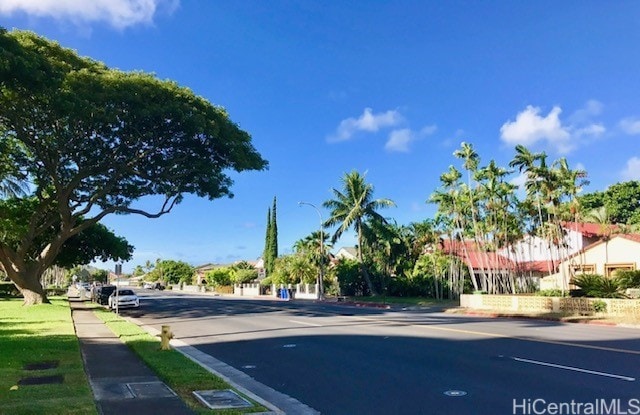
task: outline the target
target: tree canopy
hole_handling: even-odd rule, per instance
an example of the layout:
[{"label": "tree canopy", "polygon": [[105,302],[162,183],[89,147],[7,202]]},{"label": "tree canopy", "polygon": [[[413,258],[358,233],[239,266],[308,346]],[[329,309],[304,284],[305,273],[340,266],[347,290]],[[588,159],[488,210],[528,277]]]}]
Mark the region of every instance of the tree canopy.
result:
[{"label": "tree canopy", "polygon": [[[47,301],[38,278],[53,263],[67,240],[95,224],[109,214],[137,214],[152,218],[166,214],[188,194],[209,198],[232,197],[230,171],[263,170],[268,164],[253,147],[250,135],[230,120],[226,111],[178,84],[139,71],[129,72],[113,69],[30,32],[0,30],[0,180],[4,184],[27,184],[18,187],[21,192],[0,195],[13,203],[11,209],[0,208],[0,222],[14,221],[18,216],[21,224],[0,235],[0,261],[29,304]],[[144,210],[136,204],[141,198],[152,195],[163,196],[156,210]],[[33,256],[35,242],[44,238],[49,242]],[[29,210],[21,210],[28,200]]]}]

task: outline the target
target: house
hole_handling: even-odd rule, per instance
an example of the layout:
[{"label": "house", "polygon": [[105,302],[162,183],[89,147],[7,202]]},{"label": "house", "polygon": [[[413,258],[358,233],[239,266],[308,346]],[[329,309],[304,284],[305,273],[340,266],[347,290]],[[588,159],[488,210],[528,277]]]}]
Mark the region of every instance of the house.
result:
[{"label": "house", "polygon": [[195,268],[196,280],[196,285],[201,285],[205,283],[206,273],[214,269],[221,268],[231,267],[241,262],[246,262],[253,266],[258,272],[258,279],[263,279],[266,275],[265,273],[264,262],[262,258],[258,258],[257,260],[249,261],[236,261],[232,263],[221,264],[209,263],[199,266]]},{"label": "house", "polygon": [[353,247],[341,247],[335,255],[335,258],[339,260],[342,259],[353,260],[357,261],[358,259],[358,253],[357,248]]},{"label": "house", "polygon": [[[445,253],[454,255],[462,259],[484,290],[488,279],[504,276],[518,276],[515,285],[525,289],[533,285],[538,286],[542,289],[551,287],[555,288],[568,287],[568,282],[575,271],[564,266],[564,271],[561,265],[568,258],[576,258],[579,254],[609,238],[621,229],[617,226],[589,223],[563,222],[560,243],[550,244],[548,240],[534,235],[527,235],[521,240],[511,245],[495,251],[490,250],[478,245],[472,240],[459,241],[455,240],[445,240],[441,241],[440,247]],[[549,278],[550,274],[556,278]]]},{"label": "house", "polygon": [[601,238],[596,242],[591,244],[559,263],[558,272],[552,275],[542,278],[540,286],[541,289],[571,289],[570,281],[573,276],[580,274],[599,274],[611,278],[617,270],[633,270],[640,269],[640,234],[620,234],[611,234],[608,238]]}]

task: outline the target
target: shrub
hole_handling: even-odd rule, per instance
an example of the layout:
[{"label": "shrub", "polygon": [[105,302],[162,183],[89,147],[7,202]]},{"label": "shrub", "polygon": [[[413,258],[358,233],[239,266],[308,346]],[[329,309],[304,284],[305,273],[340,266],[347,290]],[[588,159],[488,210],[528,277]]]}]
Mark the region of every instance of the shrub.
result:
[{"label": "shrub", "polygon": [[258,271],[255,269],[238,269],[234,271],[233,270],[231,278],[233,283],[238,284],[248,283],[257,279],[258,277]]},{"label": "shrub", "polygon": [[544,290],[541,290],[536,293],[537,296],[550,297],[561,297],[569,295],[568,294],[566,290],[563,294],[563,291],[559,289],[548,289]]},{"label": "shrub", "polygon": [[623,289],[620,280],[617,278],[607,278],[601,275],[595,274],[583,274],[575,277],[571,282],[573,284],[579,287],[584,296],[588,297],[607,298],[624,298]]},{"label": "shrub", "polygon": [[640,270],[622,270],[616,272],[615,275],[619,281],[622,289],[635,288],[640,288]]},{"label": "shrub", "polygon": [[208,271],[205,275],[208,284],[214,286],[214,287],[231,285],[231,273],[232,273],[231,269],[225,267],[221,267]]},{"label": "shrub", "polygon": [[1,283],[0,284],[0,297],[16,297],[20,295],[19,291],[13,282],[3,282]]},{"label": "shrub", "polygon": [[354,260],[340,260],[335,268],[336,275],[338,282],[340,295],[357,296],[367,295],[369,293],[367,285],[364,279],[360,274],[360,266],[358,262]]},{"label": "shrub", "polygon": [[601,300],[597,300],[592,303],[593,310],[596,312],[606,312],[607,308],[607,304],[605,301]]}]

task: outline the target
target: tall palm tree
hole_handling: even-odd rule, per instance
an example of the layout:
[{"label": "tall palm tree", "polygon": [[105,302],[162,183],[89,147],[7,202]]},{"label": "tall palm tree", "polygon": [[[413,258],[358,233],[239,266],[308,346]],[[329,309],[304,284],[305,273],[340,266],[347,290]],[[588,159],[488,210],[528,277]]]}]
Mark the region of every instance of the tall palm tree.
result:
[{"label": "tall palm tree", "polygon": [[324,225],[329,227],[339,225],[331,240],[334,244],[346,230],[354,228],[357,234],[358,242],[358,256],[361,273],[366,282],[371,293],[377,294],[365,267],[362,253],[363,239],[363,225],[365,220],[387,222],[377,211],[381,208],[395,206],[394,202],[389,199],[373,199],[373,186],[365,181],[365,177],[355,170],[344,175],[341,180],[343,187],[342,191],[336,189],[332,189],[335,198],[324,202],[323,206],[330,210],[330,216]]}]

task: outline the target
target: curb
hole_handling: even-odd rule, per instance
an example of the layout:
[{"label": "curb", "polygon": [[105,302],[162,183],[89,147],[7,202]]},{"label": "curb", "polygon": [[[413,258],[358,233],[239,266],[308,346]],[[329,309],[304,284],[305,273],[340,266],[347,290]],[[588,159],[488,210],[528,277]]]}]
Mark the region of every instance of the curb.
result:
[{"label": "curb", "polygon": [[626,324],[622,324],[609,321],[582,319],[573,319],[559,318],[540,316],[533,316],[513,314],[508,314],[477,311],[466,311],[458,314],[469,316],[492,318],[505,318],[516,319],[533,320],[552,321],[564,323],[579,324],[585,324],[612,327],[640,328],[637,326]]}]

